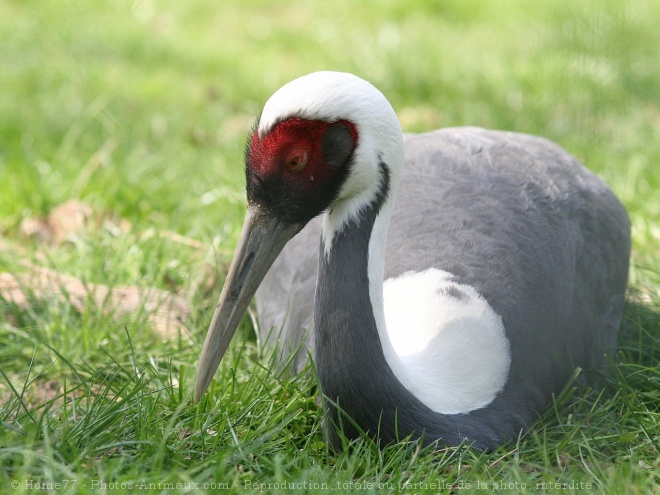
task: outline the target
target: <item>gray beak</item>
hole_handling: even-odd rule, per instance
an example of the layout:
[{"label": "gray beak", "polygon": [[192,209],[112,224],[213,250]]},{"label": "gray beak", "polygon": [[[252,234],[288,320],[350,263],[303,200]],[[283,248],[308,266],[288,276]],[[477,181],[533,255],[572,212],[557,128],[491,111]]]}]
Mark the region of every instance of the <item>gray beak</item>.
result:
[{"label": "gray beak", "polygon": [[194,399],[197,403],[207,389],[232,338],[256,291],[271,266],[287,242],[300,231],[303,225],[284,223],[256,206],[249,206],[236,250],[207,334],[199,362],[194,392]]}]

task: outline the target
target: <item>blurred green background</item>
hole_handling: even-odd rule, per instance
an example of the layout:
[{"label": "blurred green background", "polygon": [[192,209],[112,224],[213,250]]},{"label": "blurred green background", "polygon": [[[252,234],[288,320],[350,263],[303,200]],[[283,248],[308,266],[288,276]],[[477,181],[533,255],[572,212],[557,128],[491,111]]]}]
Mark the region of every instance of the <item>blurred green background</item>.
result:
[{"label": "blurred green background", "polygon": [[240,214],[243,183],[242,158],[243,140],[266,98],[283,83],[308,72],[325,69],[353,72],[373,82],[391,101],[408,133],[448,126],[472,125],[538,134],[560,143],[608,181],[629,209],[634,221],[636,246],[651,249],[660,239],[656,222],[659,216],[660,98],[660,10],[655,1],[557,1],[547,5],[509,0],[496,2],[456,1],[273,2],[251,0],[235,2],[145,0],[101,2],[3,0],[0,4],[0,172],[0,227],[11,232],[24,215],[41,212],[71,197],[81,197],[95,205],[115,209],[131,220],[166,225],[190,236],[207,237],[233,229]]}]

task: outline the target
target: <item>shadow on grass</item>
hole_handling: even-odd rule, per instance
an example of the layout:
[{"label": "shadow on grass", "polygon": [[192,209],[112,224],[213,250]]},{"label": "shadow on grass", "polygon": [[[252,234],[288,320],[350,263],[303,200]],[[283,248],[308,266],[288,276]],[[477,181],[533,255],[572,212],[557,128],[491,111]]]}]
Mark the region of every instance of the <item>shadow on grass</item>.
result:
[{"label": "shadow on grass", "polygon": [[648,304],[632,301],[628,301],[625,306],[624,315],[619,338],[619,357],[618,362],[622,364],[633,364],[651,367],[657,367],[660,360],[660,313]]}]

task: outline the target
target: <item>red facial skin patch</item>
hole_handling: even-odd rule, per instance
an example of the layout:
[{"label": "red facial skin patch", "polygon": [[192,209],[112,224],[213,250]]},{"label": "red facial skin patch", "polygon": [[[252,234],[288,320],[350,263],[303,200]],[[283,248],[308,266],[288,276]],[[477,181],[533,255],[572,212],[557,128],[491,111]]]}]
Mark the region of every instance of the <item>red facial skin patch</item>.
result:
[{"label": "red facial skin patch", "polygon": [[291,118],[278,123],[263,139],[259,139],[258,132],[253,134],[249,147],[249,159],[248,166],[252,172],[261,177],[266,177],[273,174],[283,175],[285,180],[298,181],[304,180],[325,182],[338,168],[327,163],[322,146],[322,140],[329,127],[338,123],[345,125],[351,135],[353,147],[357,144],[358,134],[355,125],[348,121],[328,122],[320,120],[311,120],[299,118]]},{"label": "red facial skin patch", "polygon": [[248,203],[259,205],[281,220],[295,223],[306,222],[326,209],[336,198],[350,170],[351,158],[359,140],[356,126],[349,121],[342,120],[334,122],[304,119],[295,117],[279,122],[262,139],[256,130],[248,143],[246,171]]}]

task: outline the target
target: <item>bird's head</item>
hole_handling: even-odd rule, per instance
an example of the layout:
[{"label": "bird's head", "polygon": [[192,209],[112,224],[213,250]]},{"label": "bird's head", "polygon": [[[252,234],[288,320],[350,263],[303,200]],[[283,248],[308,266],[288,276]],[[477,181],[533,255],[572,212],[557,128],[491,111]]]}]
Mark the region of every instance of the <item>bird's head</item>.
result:
[{"label": "bird's head", "polygon": [[331,72],[318,72],[304,76],[285,85],[268,100],[247,144],[245,154],[248,209],[240,239],[202,351],[195,390],[195,400],[199,399],[208,386],[244,313],[263,278],[285,244],[313,218],[328,209],[332,209],[335,223],[340,224],[355,216],[379,194],[382,163],[386,163],[396,179],[403,160],[403,140],[400,125],[393,109],[382,93],[369,83],[351,74]]}]

